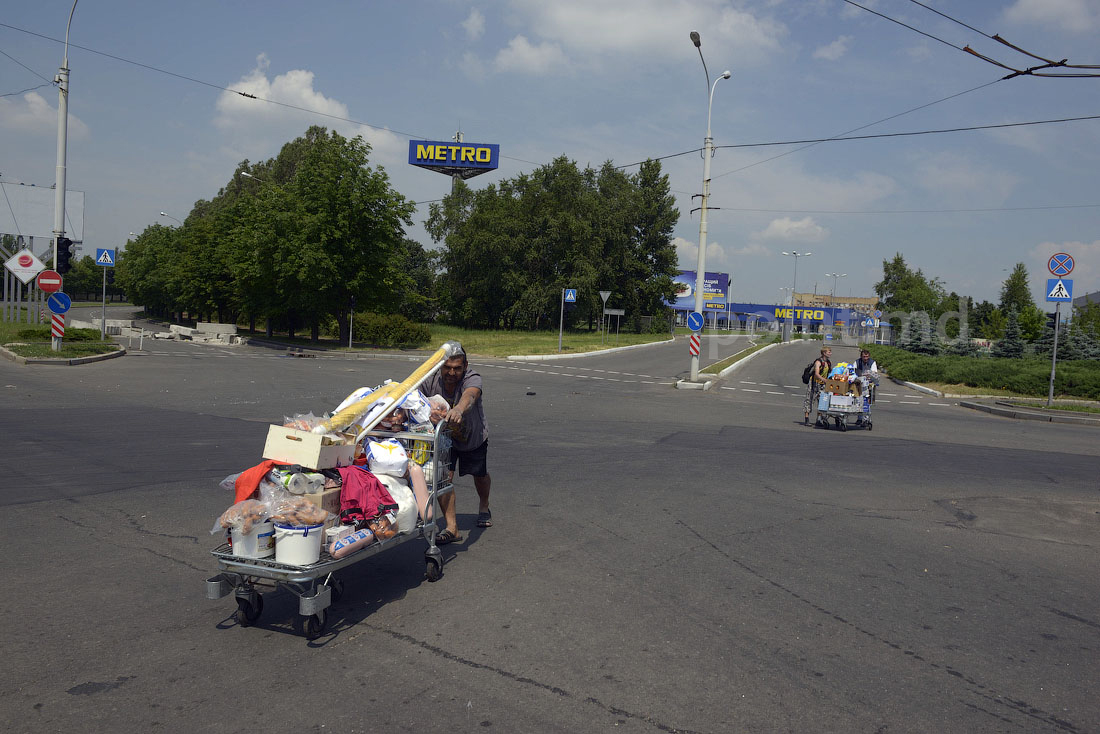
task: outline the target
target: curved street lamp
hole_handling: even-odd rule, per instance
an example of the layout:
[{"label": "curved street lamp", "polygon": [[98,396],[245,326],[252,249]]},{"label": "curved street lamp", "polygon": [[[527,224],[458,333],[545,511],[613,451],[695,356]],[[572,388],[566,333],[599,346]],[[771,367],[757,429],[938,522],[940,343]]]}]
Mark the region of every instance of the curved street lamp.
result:
[{"label": "curved street lamp", "polygon": [[[695,293],[694,311],[702,315],[704,299],[707,220],[710,178],[710,164],[713,153],[713,142],[711,134],[711,116],[714,92],[719,81],[730,78],[731,72],[727,70],[711,84],[708,71],[701,50],[701,41],[700,34],[694,30],[688,35],[698,51],[703,65],[709,91],[706,135],[704,141],[704,164],[700,226],[699,247]],[[699,355],[691,355],[690,376],[692,381],[697,381],[699,374]]]},{"label": "curved street lamp", "polygon": [[835,291],[838,277],[839,278],[847,277],[847,274],[825,273],[826,277],[833,277],[833,286],[830,297],[830,307],[835,306]]},{"label": "curved street lamp", "polygon": [[183,222],[180,220],[170,215],[163,211],[159,212],[159,215],[171,219],[183,226]]}]

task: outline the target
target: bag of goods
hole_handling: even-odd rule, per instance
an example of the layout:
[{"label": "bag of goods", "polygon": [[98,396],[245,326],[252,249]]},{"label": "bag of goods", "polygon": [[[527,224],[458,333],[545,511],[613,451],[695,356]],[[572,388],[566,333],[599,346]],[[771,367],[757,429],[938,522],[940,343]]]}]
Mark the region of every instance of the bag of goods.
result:
[{"label": "bag of goods", "polygon": [[407,470],[408,457],[402,444],[397,439],[386,439],[381,441],[369,441],[366,445],[366,453],[368,461],[368,467],[374,475],[385,474],[396,476],[404,476]]},{"label": "bag of goods", "polygon": [[280,524],[298,526],[311,526],[325,523],[332,515],[308,500],[297,496],[286,494],[286,496],[276,498],[271,504],[271,519],[275,522]]},{"label": "bag of goods", "polygon": [[265,522],[270,516],[270,510],[266,504],[258,500],[246,499],[233,505],[222,514],[211,531],[211,534],[215,534],[222,530],[229,529],[245,534],[249,534],[255,525]]},{"label": "bag of goods", "polygon": [[396,536],[398,532],[395,516],[392,512],[386,512],[375,517],[369,520],[366,527],[372,531],[376,540],[383,541]]},{"label": "bag of goods", "polygon": [[403,533],[415,531],[418,515],[418,509],[414,493],[404,479],[384,474],[376,475],[389,492],[398,507],[394,514],[397,530]]}]

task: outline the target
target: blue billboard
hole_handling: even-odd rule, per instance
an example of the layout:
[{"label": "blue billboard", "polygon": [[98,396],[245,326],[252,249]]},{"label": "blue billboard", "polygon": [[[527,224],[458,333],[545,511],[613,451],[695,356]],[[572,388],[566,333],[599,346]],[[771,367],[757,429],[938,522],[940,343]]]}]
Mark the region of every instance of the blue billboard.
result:
[{"label": "blue billboard", "polygon": [[409,164],[442,173],[467,179],[498,168],[499,144],[486,144],[417,140],[409,140]]},{"label": "blue billboard", "polygon": [[[725,312],[727,305],[727,297],[729,282],[729,274],[706,272],[704,280],[703,303],[703,310]],[[681,270],[678,275],[673,278],[673,282],[676,287],[676,298],[668,304],[676,311],[695,311],[695,301],[696,271]]]}]

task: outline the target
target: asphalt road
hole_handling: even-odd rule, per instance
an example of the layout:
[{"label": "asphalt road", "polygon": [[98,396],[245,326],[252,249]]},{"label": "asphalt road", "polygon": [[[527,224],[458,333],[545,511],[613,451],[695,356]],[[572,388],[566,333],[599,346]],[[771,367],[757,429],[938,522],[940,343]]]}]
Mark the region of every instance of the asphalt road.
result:
[{"label": "asphalt road", "polygon": [[445,546],[445,576],[434,584],[423,580],[423,545],[409,542],[344,571],[345,595],[330,611],[330,633],[311,644],[293,633],[296,599],[286,592],[269,594],[258,626],[238,628],[232,600],[206,601],[203,581],[216,571],[209,528],[231,500],[217,481],[259,460],[267,425],[293,413],[330,409],[354,388],[411,373],[420,356],[291,358],[278,350],[145,341],[145,351],[75,369],[0,363],[8,483],[1,496],[6,578],[0,723],[10,731],[402,731],[855,732],[1100,731],[1098,684],[1098,438],[1095,428],[1006,420],[888,384],[881,389],[873,431],[825,431],[801,426],[801,369],[817,349],[810,343],[771,348],[707,392],[671,388],[688,366],[685,340],[669,345],[568,360],[471,360],[485,378],[495,527],[473,529],[476,506],[468,477],[458,483],[462,543]]}]

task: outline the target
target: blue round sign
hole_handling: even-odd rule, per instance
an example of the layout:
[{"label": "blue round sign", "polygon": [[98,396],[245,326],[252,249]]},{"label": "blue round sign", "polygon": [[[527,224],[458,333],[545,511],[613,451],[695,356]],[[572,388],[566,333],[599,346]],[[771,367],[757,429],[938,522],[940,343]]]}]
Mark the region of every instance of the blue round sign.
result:
[{"label": "blue round sign", "polygon": [[1048,269],[1054,276],[1063,277],[1069,275],[1074,268],[1075,263],[1073,259],[1069,254],[1063,253],[1057,253],[1048,260]]},{"label": "blue round sign", "polygon": [[704,318],[702,314],[698,312],[693,312],[688,315],[687,320],[688,328],[694,331],[701,331],[704,326]]},{"label": "blue round sign", "polygon": [[70,308],[72,304],[71,298],[66,294],[62,292],[55,292],[50,295],[47,300],[47,306],[52,313],[60,315],[66,313]]}]

